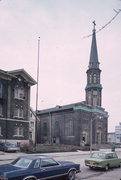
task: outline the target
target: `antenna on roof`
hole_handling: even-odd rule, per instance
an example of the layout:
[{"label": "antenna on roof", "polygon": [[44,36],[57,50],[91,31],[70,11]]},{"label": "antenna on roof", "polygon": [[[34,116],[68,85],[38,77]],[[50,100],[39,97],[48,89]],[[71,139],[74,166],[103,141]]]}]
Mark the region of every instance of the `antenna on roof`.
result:
[{"label": "antenna on roof", "polygon": [[[107,26],[118,16],[121,11],[121,9],[117,10],[113,9],[114,10],[116,14],[114,15],[110,21],[109,21],[103,26],[98,30],[95,32],[97,33],[101,31]],[[92,36],[92,34],[88,35],[83,37],[84,38],[88,38]]]}]

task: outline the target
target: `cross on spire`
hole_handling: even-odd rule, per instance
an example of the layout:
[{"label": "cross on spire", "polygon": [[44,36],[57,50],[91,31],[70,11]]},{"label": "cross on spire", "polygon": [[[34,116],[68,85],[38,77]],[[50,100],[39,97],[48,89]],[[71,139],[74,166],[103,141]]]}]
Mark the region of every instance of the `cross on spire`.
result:
[{"label": "cross on spire", "polygon": [[93,30],[95,30],[95,26],[96,26],[95,20],[92,22],[94,26],[93,25]]}]

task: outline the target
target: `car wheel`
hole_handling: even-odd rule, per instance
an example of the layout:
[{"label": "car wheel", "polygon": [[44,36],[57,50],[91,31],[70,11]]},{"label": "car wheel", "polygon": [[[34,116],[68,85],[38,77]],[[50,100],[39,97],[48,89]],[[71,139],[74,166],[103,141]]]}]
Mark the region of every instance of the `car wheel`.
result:
[{"label": "car wheel", "polygon": [[119,168],[121,168],[121,161],[119,164]]},{"label": "car wheel", "polygon": [[68,173],[68,180],[75,180],[75,172],[76,171],[72,170]]},{"label": "car wheel", "polygon": [[106,165],[104,169],[106,170],[104,171],[108,171],[109,169],[109,165]]}]

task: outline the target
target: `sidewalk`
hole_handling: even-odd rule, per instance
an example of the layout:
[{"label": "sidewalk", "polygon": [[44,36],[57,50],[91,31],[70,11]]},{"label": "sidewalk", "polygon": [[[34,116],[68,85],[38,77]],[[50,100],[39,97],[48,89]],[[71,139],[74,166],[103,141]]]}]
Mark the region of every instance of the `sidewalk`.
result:
[{"label": "sidewalk", "polygon": [[0,161],[13,160],[20,156],[26,155],[26,154],[21,152],[13,153],[9,153],[0,151]]},{"label": "sidewalk", "polygon": [[[81,151],[79,150],[75,152],[62,152],[58,153],[60,152],[54,153],[44,153],[30,154],[22,153],[24,152],[11,153],[1,152],[0,150],[0,161],[11,160],[13,160],[20,156],[31,155],[45,155],[53,157],[54,158],[63,156],[62,157],[72,156],[79,155],[90,155],[90,151]],[[100,151],[109,151],[110,153],[111,149],[100,149]],[[121,148],[116,148],[115,152],[116,151],[117,152],[121,152]]]},{"label": "sidewalk", "polygon": [[27,154],[22,152],[12,153],[0,152],[0,161],[4,161],[7,160],[5,161],[9,160],[7,161],[11,160],[11,161],[15,159],[20,156],[31,155],[44,155],[49,156],[53,158],[61,157],[61,156],[66,158],[68,156],[82,155],[86,155],[91,153],[88,151],[78,151],[76,152],[62,152],[58,153],[60,152],[54,153],[43,153],[31,154]]}]

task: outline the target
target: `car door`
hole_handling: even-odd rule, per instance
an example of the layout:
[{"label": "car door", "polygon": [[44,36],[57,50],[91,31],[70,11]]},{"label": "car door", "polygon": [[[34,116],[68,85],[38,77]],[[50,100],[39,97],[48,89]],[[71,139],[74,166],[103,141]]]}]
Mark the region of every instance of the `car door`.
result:
[{"label": "car door", "polygon": [[114,167],[118,166],[118,161],[116,153],[109,153],[107,156],[108,162],[110,167]]},{"label": "car door", "polygon": [[54,178],[56,179],[58,177],[63,176],[67,173],[67,169],[65,168],[64,170],[63,166],[54,160],[50,158],[46,159],[41,160],[41,174],[40,172],[41,176],[40,178]]},{"label": "car door", "polygon": [[116,166],[114,167],[119,166],[120,162],[120,160],[115,152],[114,154],[113,152],[113,166]]}]

